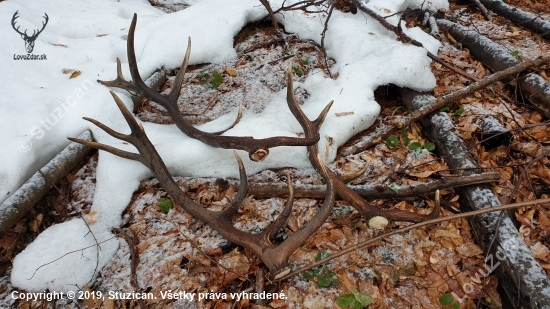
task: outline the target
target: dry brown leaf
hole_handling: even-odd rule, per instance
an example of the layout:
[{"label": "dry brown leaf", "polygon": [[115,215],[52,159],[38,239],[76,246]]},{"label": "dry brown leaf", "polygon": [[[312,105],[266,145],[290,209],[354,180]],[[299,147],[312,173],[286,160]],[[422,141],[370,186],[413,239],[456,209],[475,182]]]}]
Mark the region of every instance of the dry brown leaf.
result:
[{"label": "dry brown leaf", "polygon": [[470,257],[482,254],[484,252],[483,251],[479,246],[475,244],[470,242],[467,242],[462,244],[455,248],[457,252],[461,255],[466,257]]},{"label": "dry brown leaf", "polygon": [[229,68],[225,68],[224,71],[229,75],[233,77],[237,76],[237,73],[235,69]]},{"label": "dry brown leaf", "polygon": [[77,78],[77,77],[81,75],[81,72],[77,70],[76,70],[73,72],[72,73],[69,79]]},{"label": "dry brown leaf", "polygon": [[428,177],[437,171],[435,171],[427,170],[429,171],[414,172],[410,172],[409,175],[420,178],[424,178]]}]

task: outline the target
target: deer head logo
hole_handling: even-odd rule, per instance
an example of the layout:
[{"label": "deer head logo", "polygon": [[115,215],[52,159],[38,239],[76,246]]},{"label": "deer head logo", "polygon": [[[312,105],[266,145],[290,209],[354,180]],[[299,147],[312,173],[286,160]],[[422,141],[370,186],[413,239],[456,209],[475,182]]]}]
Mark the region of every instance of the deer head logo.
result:
[{"label": "deer head logo", "polygon": [[44,13],[45,22],[43,22],[42,29],[38,30],[33,30],[33,34],[31,36],[27,35],[27,29],[23,32],[19,31],[19,25],[16,29],[16,25],[15,23],[17,18],[19,18],[17,10],[13,15],[11,23],[14,30],[21,35],[22,38],[25,42],[25,47],[27,51],[27,53],[32,53],[32,52],[34,48],[35,41],[38,36],[44,29],[47,24],[49,19],[48,14]]}]

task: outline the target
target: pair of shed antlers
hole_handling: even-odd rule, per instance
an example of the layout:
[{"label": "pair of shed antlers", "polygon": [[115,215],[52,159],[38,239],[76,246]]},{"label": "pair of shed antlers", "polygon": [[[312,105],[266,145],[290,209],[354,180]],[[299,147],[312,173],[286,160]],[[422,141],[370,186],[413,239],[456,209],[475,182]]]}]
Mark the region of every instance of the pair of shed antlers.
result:
[{"label": "pair of shed antlers", "polygon": [[128,152],[104,144],[72,138],[70,140],[91,147],[106,151],[121,157],[141,162],[150,169],[164,189],[177,204],[194,217],[207,223],[225,238],[254,252],[274,275],[287,266],[289,256],[319,229],[330,215],[337,194],[352,205],[368,220],[375,216],[382,216],[392,220],[418,222],[436,217],[440,211],[436,207],[428,216],[401,210],[382,210],[375,207],[345,185],[325,164],[318,153],[319,130],[333,102],[327,105],[316,119],[312,121],[308,119],[295,99],[291,69],[287,72],[287,101],[289,109],[304,130],[304,138],[286,137],[273,137],[262,139],[238,136],[223,136],[219,134],[203,132],[190,125],[181,115],[177,104],[191,49],[190,38],[184,59],[176,78],[172,89],[168,95],[163,95],[146,86],[139,73],[134,48],[134,36],[137,18],[135,13],[127,36],[127,53],[132,82],[126,81],[122,75],[120,60],[117,59],[117,78],[112,81],[97,81],[106,86],[122,88],[134,94],[140,95],[160,104],[166,109],[176,125],[183,133],[213,147],[229,149],[238,149],[247,151],[251,160],[261,161],[269,154],[269,148],[281,146],[306,146],[310,162],[316,171],[321,174],[326,183],[326,195],[323,203],[314,216],[297,231],[278,244],[272,242],[273,238],[285,224],[291,212],[293,204],[293,190],[290,177],[288,179],[289,196],[285,206],[279,215],[265,230],[258,234],[249,233],[235,228],[232,222],[233,217],[242,203],[247,192],[247,178],[243,164],[239,156],[235,153],[240,173],[240,183],[236,196],[227,208],[222,211],[210,211],[186,196],[173,179],[162,159],[147,136],[143,128],[114,92],[110,92],[131,129],[131,133],[126,135],[115,131],[95,119],[85,118],[112,136],[135,146],[139,153]]}]

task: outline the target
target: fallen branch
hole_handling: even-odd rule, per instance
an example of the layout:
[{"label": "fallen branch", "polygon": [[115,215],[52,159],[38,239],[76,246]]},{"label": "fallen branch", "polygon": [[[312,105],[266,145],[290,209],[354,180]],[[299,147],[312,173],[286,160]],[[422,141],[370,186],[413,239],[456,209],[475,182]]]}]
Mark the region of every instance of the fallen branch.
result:
[{"label": "fallen branch", "polygon": [[[438,24],[448,29],[449,33],[459,42],[470,50],[473,55],[487,66],[494,72],[504,70],[517,65],[520,61],[522,55],[512,55],[510,51],[474,31],[462,26],[449,21],[439,19]],[[541,113],[548,118],[550,118],[550,83],[537,74],[532,73],[528,74],[521,74],[519,79],[517,79],[522,95]],[[512,76],[508,76],[505,80],[512,80]]]},{"label": "fallen branch", "polygon": [[550,22],[531,13],[525,12],[507,4],[500,0],[481,0],[482,3],[488,8],[500,16],[504,17],[519,25],[528,29],[538,34],[547,39],[550,39]]},{"label": "fallen branch", "polygon": [[462,218],[466,218],[476,216],[487,213],[512,209],[546,203],[550,203],[550,198],[538,200],[504,205],[467,212],[444,217],[440,217],[415,224],[385,233],[371,239],[359,243],[341,251],[333,253],[328,257],[304,267],[297,269],[282,277],[271,281],[274,282],[279,282],[295,276],[305,271],[322,265],[336,258],[352,252],[359,249],[372,245],[390,236],[404,233],[425,226],[438,223]]},{"label": "fallen branch", "polygon": [[[138,281],[137,276],[136,270],[139,263],[139,257],[137,247],[137,241],[134,234],[126,229],[114,229],[118,236],[124,239],[127,243],[129,248],[131,260],[131,277],[130,281],[132,285],[136,292],[142,292]],[[137,300],[140,309],[145,309],[146,307],[142,298]]]},{"label": "fallen branch", "polygon": [[[435,192],[436,190],[440,190],[464,186],[468,185],[493,182],[500,179],[500,174],[495,172],[484,173],[467,176],[462,176],[437,180],[421,184],[409,186],[400,186],[397,193],[384,185],[349,185],[347,186],[364,198],[372,200],[377,199],[382,199],[401,198],[418,196]],[[268,184],[249,184],[248,194],[258,197],[288,197],[289,193],[288,186]],[[295,198],[310,198],[323,199],[326,193],[326,187],[323,185],[293,185]]]},{"label": "fallen branch", "polygon": [[[5,232],[15,225],[27,212],[31,210],[46,193],[51,189],[53,185],[64,177],[91,152],[92,148],[76,143],[70,143],[65,149],[58,154],[46,165],[37,172],[13,194],[0,205],[0,232]],[[79,138],[89,141],[93,141],[91,131],[87,130],[80,134]]]},{"label": "fallen branch", "polygon": [[411,116],[404,119],[404,121],[392,127],[388,127],[383,130],[378,130],[368,138],[373,142],[363,144],[359,147],[353,145],[345,149],[341,152],[341,156],[359,153],[371,147],[380,141],[385,139],[398,129],[404,126],[408,126],[413,122],[430,114],[446,105],[470,95],[476,91],[483,89],[494,83],[515,75],[530,68],[537,67],[543,64],[550,62],[550,56],[545,57],[540,57],[534,60],[526,61],[504,70],[487,76],[472,84],[466,87],[447,95],[440,97],[426,105],[421,109],[413,112]]},{"label": "fallen branch", "polygon": [[480,1],[481,0],[472,0],[474,3],[479,9],[487,21],[491,21],[491,17],[487,9]]},{"label": "fallen branch", "polygon": [[[486,255],[486,261],[496,255],[500,266],[494,270],[502,286],[508,295],[518,296],[524,305],[520,308],[541,308],[550,305],[550,299],[546,296],[550,294],[550,281],[541,266],[535,259],[508,215],[501,213],[491,213],[473,217],[469,220],[476,243],[482,247]],[[456,131],[454,123],[446,112],[435,112],[419,120],[426,137],[435,144],[439,156],[444,158],[450,169],[457,169],[470,168],[462,171],[463,175],[470,175],[481,172],[480,167]],[[501,204],[500,200],[493,192],[490,186],[481,184],[457,188],[460,198],[461,210],[466,211],[474,211],[489,208]],[[403,89],[401,93],[405,106],[410,110],[420,109],[431,101],[429,96],[409,90]],[[493,240],[497,246],[492,246]]]}]

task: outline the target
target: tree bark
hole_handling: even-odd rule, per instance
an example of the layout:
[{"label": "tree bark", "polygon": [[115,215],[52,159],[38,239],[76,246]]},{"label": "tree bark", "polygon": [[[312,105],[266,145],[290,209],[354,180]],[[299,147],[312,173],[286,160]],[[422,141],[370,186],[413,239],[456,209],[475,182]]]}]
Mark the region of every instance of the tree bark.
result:
[{"label": "tree bark", "polygon": [[[504,289],[516,308],[550,308],[550,280],[541,266],[534,258],[519,234],[511,219],[506,214],[498,228],[498,234],[493,245],[488,249],[492,239],[497,231],[497,223],[499,219],[499,213],[488,213],[469,219],[476,241],[483,249],[488,258],[484,261],[497,274]],[[475,168],[462,171],[462,175],[470,175],[480,173],[479,166],[468,150],[460,136],[455,132],[455,125],[447,114],[442,112],[435,112],[422,119],[420,123],[427,138],[436,144],[436,149],[445,159],[450,168]],[[461,187],[457,189],[460,195],[460,202],[464,211],[470,211],[500,205],[499,199],[492,191],[490,185],[485,184]],[[420,109],[425,102],[433,101],[433,97],[409,90],[403,89],[401,94],[407,109],[414,111]]]},{"label": "tree bark", "polygon": [[[486,65],[494,72],[503,70],[513,66],[520,62],[520,54],[516,57],[509,51],[485,37],[472,30],[446,20],[440,20],[437,21],[439,25],[448,29],[449,33],[454,37],[456,41],[468,48],[475,57]],[[536,109],[548,119],[550,119],[550,83],[543,79],[540,75],[533,73],[521,73],[518,82],[523,98],[528,100],[532,105]],[[508,79],[510,82],[513,78]]]},{"label": "tree bark", "polygon": [[[37,172],[10,197],[0,205],[0,232],[5,232],[15,225],[27,212],[31,210],[38,201],[51,189],[53,185],[64,177],[79,163],[89,154],[92,148],[76,143],[72,142],[46,165]],[[90,131],[86,130],[78,137],[81,139],[92,141],[92,135]]]},{"label": "tree bark", "polygon": [[550,21],[545,20],[531,13],[523,11],[507,4],[500,0],[481,0],[481,3],[491,10],[495,13],[510,20],[518,25],[528,29],[538,34],[547,39],[550,39]]}]

